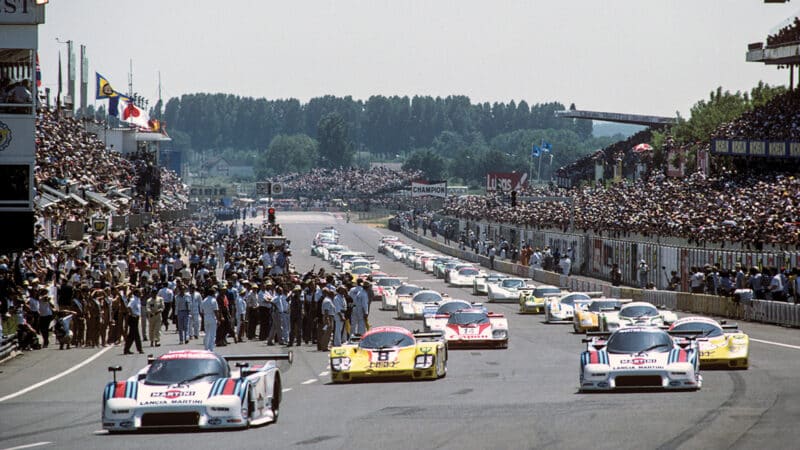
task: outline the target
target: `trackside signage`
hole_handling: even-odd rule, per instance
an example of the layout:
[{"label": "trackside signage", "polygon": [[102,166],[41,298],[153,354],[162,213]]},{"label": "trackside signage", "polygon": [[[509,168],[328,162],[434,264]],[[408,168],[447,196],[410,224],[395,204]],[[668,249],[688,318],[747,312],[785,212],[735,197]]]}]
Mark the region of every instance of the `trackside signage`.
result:
[{"label": "trackside signage", "polygon": [[447,184],[446,182],[430,184],[416,182],[412,182],[412,197],[424,196],[443,197],[447,197]]},{"label": "trackside signage", "polygon": [[0,0],[0,24],[13,25],[30,25],[43,24],[45,16],[44,12],[45,8],[44,5],[36,5],[35,0]]}]

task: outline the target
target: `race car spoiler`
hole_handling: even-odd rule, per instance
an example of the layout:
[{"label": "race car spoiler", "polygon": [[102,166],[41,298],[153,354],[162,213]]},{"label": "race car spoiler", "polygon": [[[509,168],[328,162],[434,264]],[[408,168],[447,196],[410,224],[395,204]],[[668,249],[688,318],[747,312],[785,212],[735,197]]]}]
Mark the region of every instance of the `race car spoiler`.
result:
[{"label": "race car spoiler", "polygon": [[441,339],[444,335],[445,334],[441,331],[421,332],[414,332],[414,337],[418,339]]},{"label": "race car spoiler", "polygon": [[221,355],[224,360],[229,361],[242,361],[265,360],[272,360],[276,361],[281,360],[287,360],[290,364],[293,363],[293,351],[288,351],[290,352],[279,354],[263,354],[241,355]]}]

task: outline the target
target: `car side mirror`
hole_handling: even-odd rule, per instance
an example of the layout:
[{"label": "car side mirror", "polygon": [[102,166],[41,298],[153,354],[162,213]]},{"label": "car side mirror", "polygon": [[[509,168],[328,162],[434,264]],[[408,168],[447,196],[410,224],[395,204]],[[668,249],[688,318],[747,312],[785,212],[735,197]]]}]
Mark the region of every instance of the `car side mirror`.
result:
[{"label": "car side mirror", "polygon": [[113,373],[113,379],[116,384],[117,380],[116,376],[117,372],[122,370],[122,367],[118,365],[116,366],[110,366],[108,367],[108,371]]}]

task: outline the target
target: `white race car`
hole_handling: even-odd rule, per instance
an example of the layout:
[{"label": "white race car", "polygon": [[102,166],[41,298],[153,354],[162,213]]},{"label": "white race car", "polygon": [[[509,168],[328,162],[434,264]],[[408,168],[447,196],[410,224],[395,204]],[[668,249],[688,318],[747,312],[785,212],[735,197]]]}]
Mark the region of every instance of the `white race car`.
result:
[{"label": "white race car", "polygon": [[473,266],[467,266],[450,272],[449,280],[449,284],[453,286],[473,286],[476,277],[485,275],[485,272]]},{"label": "white race car", "polygon": [[397,319],[422,319],[425,305],[429,303],[434,303],[441,302],[445,296],[438,292],[431,290],[420,290],[414,294],[412,298],[404,297],[399,297],[397,304]]},{"label": "white race car", "polygon": [[[148,357],[148,365],[126,381],[116,381],[116,373],[121,367],[108,367],[115,374],[115,381],[107,383],[102,398],[102,428],[112,432],[133,431],[146,429],[185,428],[211,429],[240,428],[274,422],[278,419],[279,407],[282,395],[282,380],[277,361],[284,360],[292,361],[292,354],[222,356],[208,351],[188,350],[171,351],[157,358]],[[230,370],[229,362],[237,361],[237,370]],[[265,363],[251,366],[245,361],[265,361]]]},{"label": "white race car", "polygon": [[585,305],[591,302],[592,298],[589,294],[583,293],[571,293],[558,297],[551,297],[547,299],[544,306],[545,312],[545,322],[550,323],[562,322],[563,323],[572,323],[574,313],[575,305],[580,304]]},{"label": "white race car", "polygon": [[492,313],[480,308],[453,311],[447,318],[444,329],[445,337],[450,347],[479,347],[508,348],[508,323],[503,314]]},{"label": "white race car", "polygon": [[579,387],[581,391],[601,391],[625,389],[653,389],[696,390],[702,387],[702,376],[698,373],[699,359],[697,347],[693,340],[676,339],[662,329],[654,327],[630,327],[611,333],[589,333],[587,350],[581,354],[580,361]]},{"label": "white race car", "polygon": [[[406,278],[402,277],[380,276],[374,276],[372,285],[373,297],[373,301],[379,301],[383,302],[384,298],[385,295],[402,285]],[[382,310],[383,308],[383,303],[382,304]]]},{"label": "white race car", "polygon": [[487,292],[488,302],[513,302],[515,303],[519,301],[520,291],[527,288],[527,279],[521,278],[504,278],[497,285],[487,284]]},{"label": "white race car", "polygon": [[668,326],[677,320],[677,315],[673,312],[658,308],[647,302],[631,302],[620,307],[618,310],[601,312],[599,316],[599,323],[600,331],[614,331],[618,329],[633,326]]},{"label": "white race car", "polygon": [[488,274],[479,275],[475,277],[473,281],[473,295],[488,295],[488,285],[495,285],[499,284],[502,280],[509,277],[508,275],[496,273]]},{"label": "white race car", "polygon": [[479,303],[472,303],[466,300],[460,299],[446,299],[439,303],[435,304],[427,304],[424,309],[423,314],[424,331],[444,331],[448,318],[453,312],[466,309],[473,309],[478,308],[486,311],[485,307]]},{"label": "white race car", "polygon": [[399,300],[410,300],[416,292],[417,292],[423,289],[419,286],[408,284],[403,284],[394,289],[385,291],[381,303],[381,309],[386,310],[396,310]]}]

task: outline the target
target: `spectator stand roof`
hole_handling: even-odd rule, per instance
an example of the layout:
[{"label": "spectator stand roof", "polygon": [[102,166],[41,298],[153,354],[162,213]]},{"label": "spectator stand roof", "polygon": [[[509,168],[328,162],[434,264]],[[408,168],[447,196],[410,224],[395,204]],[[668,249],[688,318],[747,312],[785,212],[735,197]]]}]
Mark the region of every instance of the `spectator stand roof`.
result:
[{"label": "spectator stand roof", "polygon": [[555,111],[556,117],[563,118],[586,119],[598,120],[602,121],[649,126],[658,126],[671,125],[676,123],[676,118],[633,114],[577,110],[568,110],[564,111]]}]

